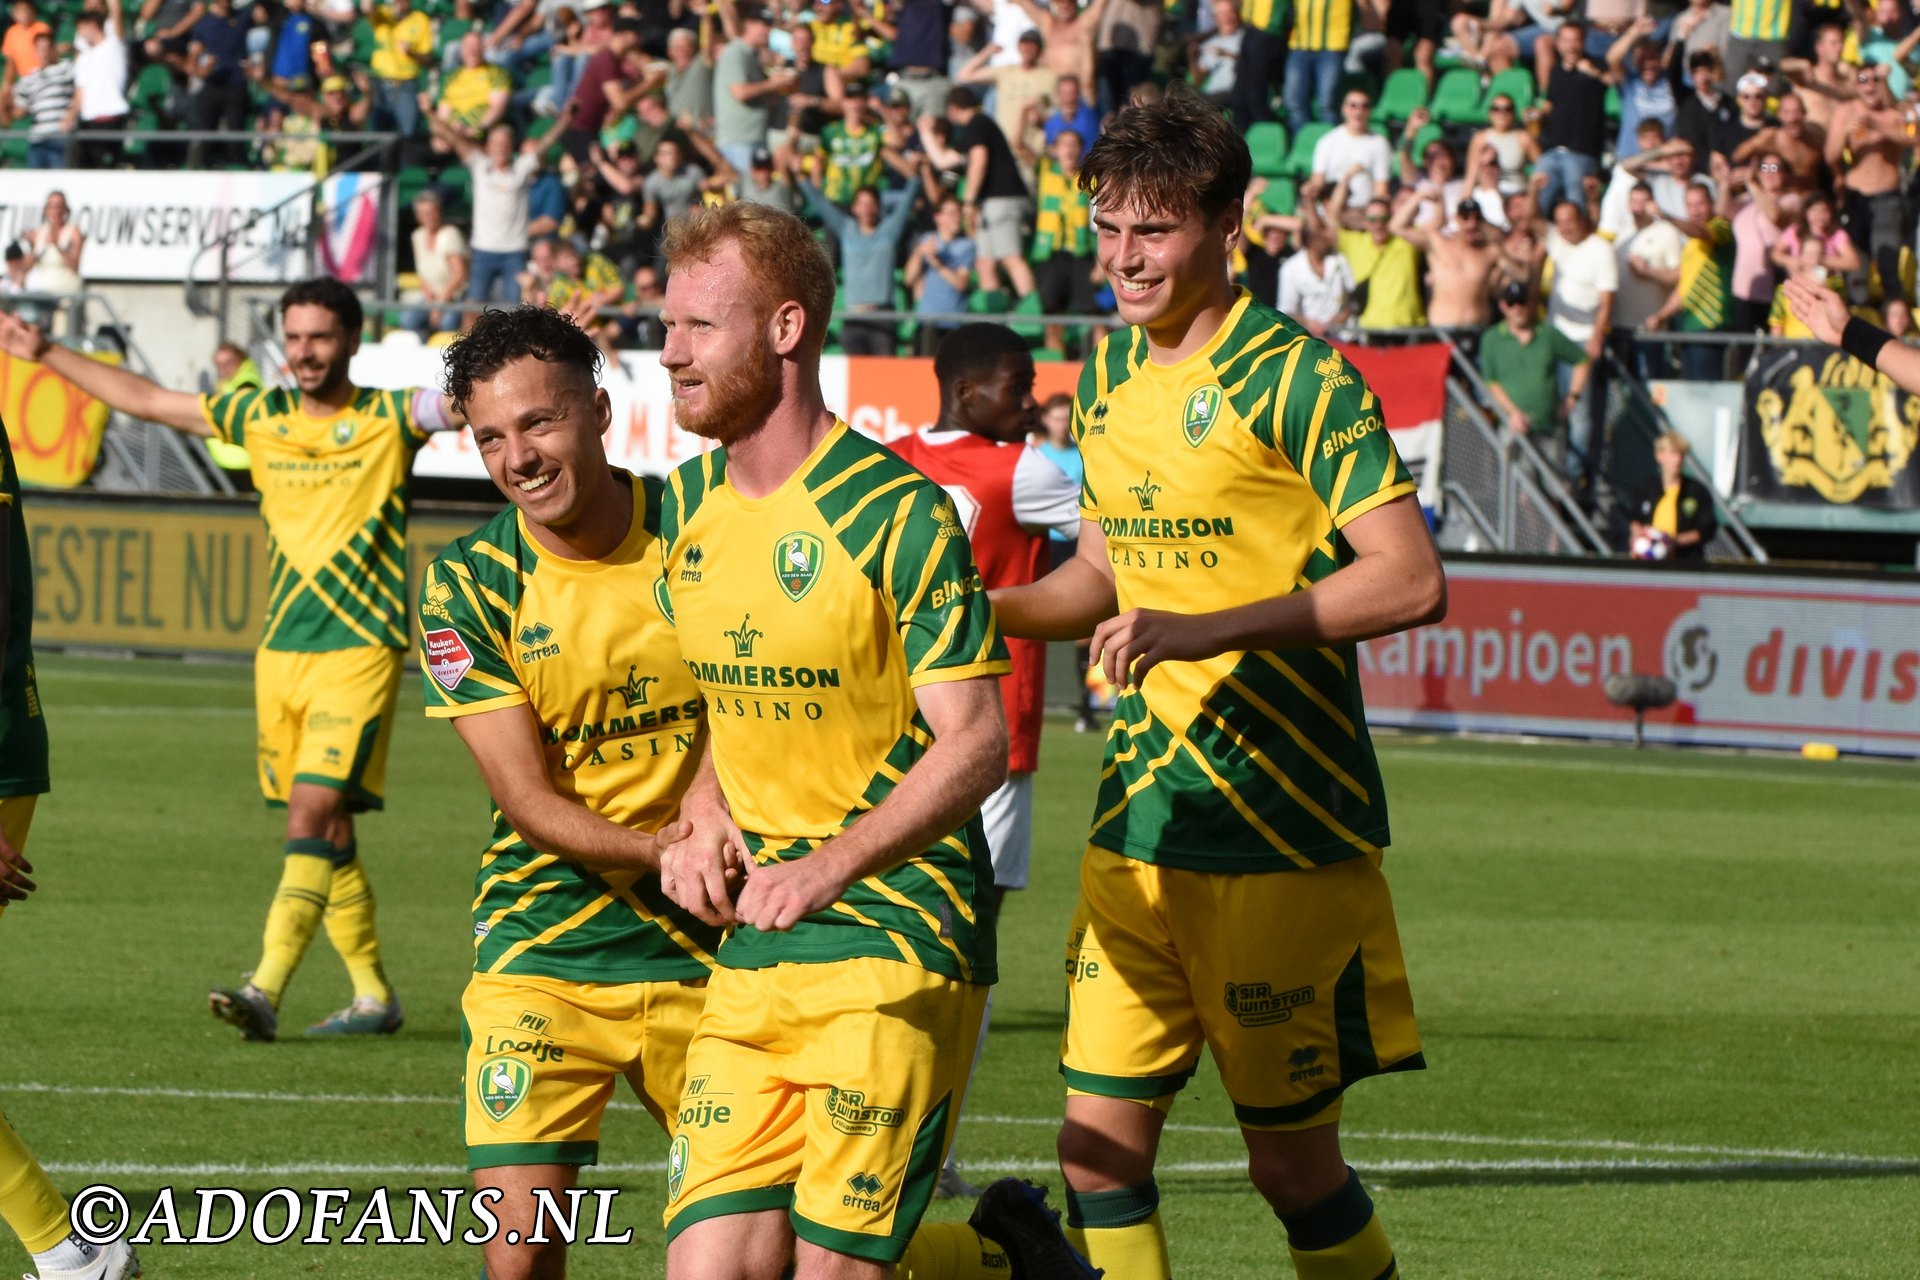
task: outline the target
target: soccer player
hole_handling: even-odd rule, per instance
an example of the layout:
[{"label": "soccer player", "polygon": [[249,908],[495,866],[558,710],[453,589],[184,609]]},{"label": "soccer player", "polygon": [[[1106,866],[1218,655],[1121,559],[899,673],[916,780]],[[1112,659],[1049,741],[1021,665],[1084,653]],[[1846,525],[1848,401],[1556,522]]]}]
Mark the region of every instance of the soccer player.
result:
[{"label": "soccer player", "polygon": [[[35,680],[31,636],[34,578],[17,476],[4,424],[0,424],[0,911],[33,893],[32,866],[23,856],[38,797],[49,789],[47,734]],[[123,1239],[98,1247],[70,1232],[69,1205],[4,1117],[0,1114],[0,1216],[31,1255],[39,1280],[124,1280],[142,1273],[132,1249]]]},{"label": "soccer player", "polygon": [[[952,499],[881,446],[855,433],[824,406],[818,370],[834,288],[831,266],[800,220],[759,204],[693,210],[670,225],[664,247],[670,265],[663,356],[681,425],[724,446],[682,466],[670,479],[661,523],[669,604],[683,657],[707,704],[708,753],[681,810],[694,832],[663,856],[664,890],[702,920],[730,925],[686,1061],[687,1081],[668,1158],[668,1273],[675,1280],[773,1280],[793,1258],[799,1280],[879,1280],[899,1261],[933,1191],[958,1110],[995,958],[988,861],[978,808],[1006,774],[1007,732],[996,680],[1009,665]],[[1054,1233],[1057,1253],[998,1267],[1035,1278],[1088,1274]],[[997,1183],[975,1214],[983,1234],[1000,1206],[1037,1214],[1039,1205]],[[744,853],[752,862],[738,890],[726,877]]]},{"label": "soccer player", "polygon": [[1037,584],[993,596],[1009,633],[1053,640],[1085,635],[1122,694],[1111,730],[1068,947],[1069,1014],[1060,1067],[1070,1090],[1058,1149],[1083,1253],[1112,1280],[1167,1280],[1169,1267],[1152,1168],[1167,1110],[1209,1046],[1248,1146],[1250,1179],[1282,1220],[1298,1274],[1317,1280],[1381,1280],[1396,1273],[1392,1249],[1337,1141],[1341,1095],[1358,1078],[1423,1066],[1390,899],[1378,865],[1389,836],[1386,805],[1362,707],[1355,642],[1442,617],[1444,574],[1375,396],[1337,351],[1229,283],[1251,162],[1246,144],[1217,109],[1178,93],[1155,106],[1122,109],[1089,154],[1081,174],[1095,193],[1099,255],[1128,328],[1107,337],[1082,372],[1073,419],[1085,466],[1079,554]]},{"label": "soccer player", "polygon": [[245,388],[209,397],[175,391],[49,342],[38,329],[0,313],[0,346],[18,358],[39,362],[111,408],[185,433],[247,447],[269,537],[269,596],[264,636],[255,657],[259,784],[269,804],[288,810],[280,884],[269,908],[261,958],[241,987],[210,992],[210,1008],[252,1041],[274,1040],[283,992],[322,921],[353,982],[353,1003],[307,1029],[315,1035],[389,1034],[400,1027],[403,1013],[381,966],[371,887],[357,852],[354,813],[382,807],[387,753],[407,632],[405,582],[408,476],[414,454],[432,432],[465,425],[438,390],[383,391],[356,387],[347,375],[364,319],[360,302],[348,286],[324,277],[293,285],[280,296],[284,346],[296,389]]},{"label": "soccer player", "polygon": [[475,880],[473,973],[462,1000],[467,1144],[477,1186],[505,1193],[496,1215],[521,1243],[497,1233],[484,1248],[489,1280],[565,1274],[565,1241],[533,1244],[536,1187],[558,1192],[573,1185],[579,1166],[596,1162],[601,1117],[622,1075],[663,1128],[681,1093],[683,1055],[700,1008],[719,933],[665,901],[658,888],[656,831],[668,826],[700,760],[702,704],[662,608],[661,483],[610,467],[602,444],[611,404],[595,380],[602,358],[592,339],[560,312],[527,307],[483,314],[447,352],[447,398],[469,419],[483,464],[511,507],[441,553],[424,574],[419,619],[427,715],[452,719],[495,800],[494,828]]},{"label": "soccer player", "polygon": [[[939,418],[931,427],[892,444],[899,456],[947,490],[973,549],[986,588],[1031,584],[1044,570],[1049,530],[1078,534],[1078,485],[1025,441],[1037,418],[1033,397],[1034,363],[1024,340],[1003,325],[976,323],[960,327],[942,339],[934,360],[940,392]],[[1026,887],[1031,854],[1033,772],[1037,769],[1045,683],[1045,645],[1031,640],[1010,640],[1007,644],[1012,667],[999,683],[1011,737],[1007,780],[986,799],[980,814],[992,863],[996,916],[1007,892]],[[950,1161],[941,1173],[940,1195],[977,1195]],[[990,992],[975,1055],[975,1067],[992,1016]]]}]

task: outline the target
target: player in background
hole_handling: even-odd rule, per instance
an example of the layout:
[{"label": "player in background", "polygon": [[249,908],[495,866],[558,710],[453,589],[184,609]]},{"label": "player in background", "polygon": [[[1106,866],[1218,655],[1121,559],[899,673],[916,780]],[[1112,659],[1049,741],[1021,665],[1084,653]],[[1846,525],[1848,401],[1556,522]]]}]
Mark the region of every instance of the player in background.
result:
[{"label": "player in background", "polygon": [[473,974],[462,1000],[467,1145],[477,1187],[502,1190],[501,1230],[484,1247],[488,1280],[521,1280],[565,1274],[565,1240],[534,1244],[535,1190],[573,1187],[579,1166],[596,1162],[601,1118],[621,1076],[664,1129],[681,1093],[685,1056],[720,933],[669,904],[659,890],[657,835],[684,832],[669,825],[701,756],[701,703],[655,589],[664,572],[658,531],[662,483],[609,466],[603,444],[611,403],[596,383],[602,355],[576,323],[555,311],[527,307],[484,313],[447,351],[447,397],[471,423],[477,452],[510,507],[433,560],[423,578],[419,614],[426,715],[449,719],[474,758],[495,805],[492,832],[475,879]]},{"label": "player in background", "polygon": [[[14,462],[4,425],[0,423],[0,913],[35,890],[31,866],[24,854],[38,797],[49,790],[48,739],[35,679],[31,632],[34,610],[34,575]],[[0,1215],[31,1256],[39,1280],[124,1280],[142,1273],[131,1247],[123,1239],[98,1247],[70,1232],[69,1206],[30,1151],[0,1113]]]},{"label": "player in background", "polygon": [[[835,284],[825,255],[798,219],[760,204],[740,203],[685,213],[668,227],[664,353],[680,425],[721,445],[670,476],[663,520],[667,592],[682,656],[707,702],[709,740],[700,775],[682,806],[694,833],[663,856],[663,888],[695,916],[730,927],[686,1061],[687,1085],[668,1158],[668,1274],[675,1280],[774,1280],[792,1260],[799,1280],[879,1280],[895,1270],[931,1196],[951,1136],[995,959],[989,863],[977,812],[1005,776],[1008,742],[996,678],[1009,667],[951,499],[880,445],[856,434],[824,406],[818,369]],[[948,1275],[1089,1276],[1023,1184],[999,1183],[984,1193],[973,1222],[1015,1257],[961,1256]],[[726,878],[749,855],[743,886]]]},{"label": "player in background", "polygon": [[1167,1109],[1209,1047],[1248,1146],[1250,1180],[1282,1220],[1298,1275],[1314,1280],[1383,1280],[1397,1273],[1392,1248],[1337,1140],[1341,1093],[1358,1078],[1423,1065],[1389,894],[1379,868],[1388,815],[1361,701],[1355,642],[1441,618],[1446,594],[1441,566],[1375,396],[1337,351],[1229,282],[1251,162],[1246,144],[1218,110],[1184,93],[1158,104],[1121,110],[1089,152],[1080,178],[1094,192],[1098,253],[1128,328],[1107,337],[1082,372],[1074,413],[1085,469],[1078,556],[1033,586],[995,593],[996,610],[1009,633],[1053,640],[1092,634],[1094,655],[1123,691],[1111,729],[1068,948],[1069,1014],[1061,1062],[1069,1093],[1059,1147],[1073,1229],[1109,1280],[1168,1280],[1169,1266],[1152,1169]]},{"label": "player in background", "polygon": [[353,982],[353,1003],[307,1029],[317,1035],[391,1034],[401,1025],[402,1011],[380,963],[372,890],[357,851],[354,813],[382,807],[387,754],[407,629],[405,570],[409,470],[428,433],[465,424],[437,389],[386,391],[355,387],[347,370],[360,341],[363,308],[350,287],[325,277],[295,284],[280,296],[283,340],[295,389],[244,388],[211,397],[167,389],[130,371],[105,365],[49,342],[38,329],[0,313],[0,346],[18,358],[39,362],[115,410],[192,435],[246,447],[269,536],[269,588],[264,635],[255,656],[259,784],[269,804],[287,808],[282,876],[269,909],[260,959],[241,987],[210,992],[212,1011],[252,1040],[274,1040],[282,994],[322,921]]},{"label": "player in background", "polygon": [[[970,543],[985,586],[990,589],[1029,584],[1045,572],[1049,532],[1058,528],[1071,537],[1078,532],[1078,486],[1026,441],[1036,422],[1034,363],[1025,341],[1004,325],[971,322],[944,336],[934,357],[941,404],[936,423],[891,445],[897,454],[948,492]],[[1045,644],[1025,639],[1006,641],[1012,668],[999,682],[1011,741],[1007,780],[986,799],[980,813],[992,862],[996,916],[1008,891],[1026,887],[1032,846],[1033,774],[1037,768],[1045,689]],[[980,1194],[960,1176],[950,1155],[936,1192],[944,1198]],[[991,1023],[992,998],[989,992],[975,1053],[975,1070]]]}]

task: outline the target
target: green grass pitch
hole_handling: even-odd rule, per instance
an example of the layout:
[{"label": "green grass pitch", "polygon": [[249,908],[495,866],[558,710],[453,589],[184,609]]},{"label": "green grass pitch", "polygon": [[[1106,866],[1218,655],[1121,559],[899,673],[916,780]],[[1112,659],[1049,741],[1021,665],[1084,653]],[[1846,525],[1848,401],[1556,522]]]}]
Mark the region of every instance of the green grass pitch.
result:
[{"label": "green grass pitch", "polygon": [[[1387,860],[1432,1069],[1362,1084],[1347,1101],[1348,1154],[1367,1177],[1409,1277],[1912,1277],[1920,1273],[1920,961],[1913,773],[1909,766],[1383,737],[1396,840]],[[273,1046],[246,1045],[205,1011],[204,992],[251,964],[278,863],[280,825],[252,793],[250,675],[240,668],[47,657],[40,670],[54,741],[55,791],[41,803],[30,849],[43,889],[0,922],[0,1105],[67,1189],[110,1181],[142,1205],[160,1188],[462,1185],[456,1007],[469,949],[468,891],[487,820],[484,792],[450,728],[423,720],[410,679],[394,743],[390,809],[361,826],[389,969],[407,1006],[406,1030],[380,1042],[304,1042],[297,1029],[346,1001],[345,973],[318,938],[282,1015],[295,1034]],[[1023,1171],[1059,1188],[1049,1155],[1062,1093],[1054,1058],[1061,1015],[1063,939],[1099,755],[1098,738],[1051,726],[1039,785],[1034,882],[1006,911],[995,1024],[957,1146],[973,1178]],[[1219,1083],[1203,1070],[1175,1111],[1160,1172],[1176,1273],[1185,1278],[1288,1275],[1279,1227],[1247,1185]],[[463,1276],[479,1270],[474,1248],[231,1245],[145,1249],[149,1277]],[[609,1117],[595,1185],[621,1188],[613,1221],[636,1232],[632,1246],[575,1249],[576,1277],[660,1275],[663,1139],[629,1101]],[[0,1232],[0,1273],[25,1266],[16,1241]]]}]

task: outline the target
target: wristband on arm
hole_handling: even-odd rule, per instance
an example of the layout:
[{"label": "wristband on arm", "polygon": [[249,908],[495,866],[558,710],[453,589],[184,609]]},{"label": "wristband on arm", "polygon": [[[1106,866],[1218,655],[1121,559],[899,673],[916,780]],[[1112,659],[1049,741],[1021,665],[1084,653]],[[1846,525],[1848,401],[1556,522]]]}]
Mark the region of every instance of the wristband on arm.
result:
[{"label": "wristband on arm", "polygon": [[1877,369],[1877,359],[1881,349],[1893,340],[1892,335],[1875,325],[1856,317],[1850,317],[1841,335],[1840,347],[1847,354],[1867,365],[1871,369]]}]

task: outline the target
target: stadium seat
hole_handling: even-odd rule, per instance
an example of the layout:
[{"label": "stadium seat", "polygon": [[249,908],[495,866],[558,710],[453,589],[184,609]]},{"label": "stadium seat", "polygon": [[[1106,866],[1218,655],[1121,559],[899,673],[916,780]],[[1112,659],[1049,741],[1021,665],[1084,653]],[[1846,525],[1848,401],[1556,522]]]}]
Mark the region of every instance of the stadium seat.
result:
[{"label": "stadium seat", "polygon": [[1311,170],[1314,149],[1320,137],[1331,130],[1332,125],[1325,122],[1303,123],[1293,136],[1290,148],[1280,169],[1281,175],[1298,180],[1305,177]]},{"label": "stadium seat", "polygon": [[1294,180],[1287,178],[1273,178],[1268,183],[1264,191],[1259,198],[1259,202],[1270,212],[1285,215],[1293,214],[1298,206],[1298,187]]},{"label": "stadium seat", "polygon": [[1479,71],[1463,67],[1446,72],[1441,78],[1434,94],[1430,109],[1435,120],[1443,124],[1480,126],[1486,123],[1487,118],[1482,101],[1482,90]]},{"label": "stadium seat", "polygon": [[1609,124],[1617,126],[1622,112],[1620,95],[1616,86],[1609,86],[1605,96],[1604,107],[1605,117]]},{"label": "stadium seat", "polygon": [[[1016,316],[1037,316],[1043,314],[1039,292],[1035,290],[1019,300],[1010,314]],[[1016,335],[1031,343],[1038,343],[1044,338],[1044,326],[1036,323],[1010,323],[1010,327]]]},{"label": "stadium seat", "polygon": [[1253,170],[1256,175],[1272,177],[1283,173],[1287,154],[1287,134],[1284,126],[1276,122],[1261,122],[1250,126],[1246,132],[1246,142],[1252,154]]},{"label": "stadium seat", "polygon": [[431,349],[439,349],[451,345],[459,336],[457,331],[443,331],[435,331],[427,340],[426,346]]},{"label": "stadium seat", "polygon": [[433,175],[428,169],[418,166],[408,166],[400,169],[396,177],[396,197],[403,208],[410,206],[414,199],[433,183]]},{"label": "stadium seat", "polygon": [[162,63],[150,63],[141,70],[128,94],[131,104],[137,109],[157,110],[163,106],[172,89],[172,79],[168,67]]},{"label": "stadium seat", "polygon": [[1488,87],[1482,104],[1490,104],[1494,97],[1504,94],[1513,99],[1517,111],[1523,111],[1532,104],[1537,95],[1535,78],[1533,72],[1516,66],[1494,76]]},{"label": "stadium seat", "polygon": [[1403,67],[1393,72],[1388,78],[1374,112],[1375,117],[1397,124],[1403,124],[1417,108],[1426,106],[1428,101],[1428,87],[1425,77],[1417,67]]}]

